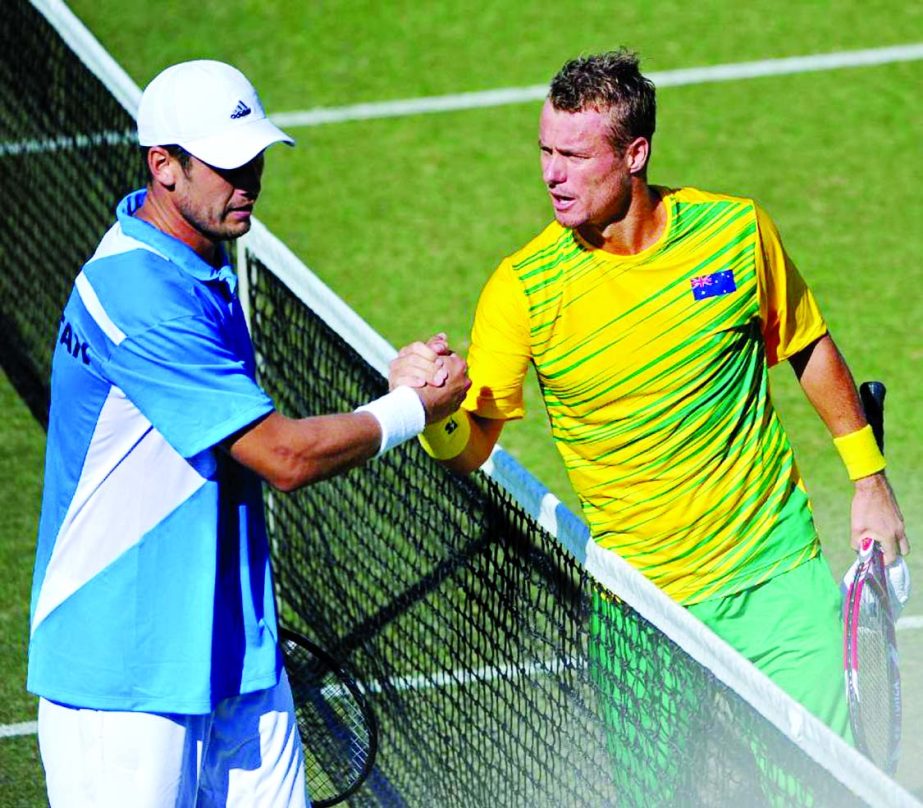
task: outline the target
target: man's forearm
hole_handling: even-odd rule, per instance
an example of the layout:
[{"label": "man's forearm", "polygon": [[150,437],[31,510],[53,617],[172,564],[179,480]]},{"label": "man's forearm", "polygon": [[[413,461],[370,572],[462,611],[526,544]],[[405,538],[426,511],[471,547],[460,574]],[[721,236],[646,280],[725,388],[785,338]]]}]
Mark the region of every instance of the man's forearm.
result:
[{"label": "man's forearm", "polygon": [[305,485],[334,475],[359,465],[375,455],[381,443],[381,430],[375,418],[370,413],[354,413],[327,415],[301,419],[290,419],[278,413],[273,413],[233,441],[229,448],[232,457],[255,472],[275,488],[285,491],[292,491]]},{"label": "man's forearm", "polygon": [[831,337],[826,335],[791,359],[804,391],[830,432],[851,480],[856,481],[883,471],[885,463],[869,426],[851,373]]},{"label": "man's forearm", "polygon": [[863,538],[870,537],[881,543],[887,563],[892,563],[899,553],[908,554],[909,546],[900,510],[883,469],[884,462],[871,434],[852,375],[831,337],[826,335],[792,358],[791,362],[806,395],[834,438],[855,487],[851,511],[851,545],[857,550]]},{"label": "man's forearm", "polygon": [[505,422],[501,420],[484,418],[460,409],[441,422],[428,426],[421,437],[421,442],[428,453],[456,474],[466,475],[480,468],[488,458],[499,437]]},{"label": "man's forearm", "polygon": [[863,428],[867,423],[852,374],[832,338],[828,333],[791,358],[791,363],[806,396],[832,435],[837,437],[851,433]]}]

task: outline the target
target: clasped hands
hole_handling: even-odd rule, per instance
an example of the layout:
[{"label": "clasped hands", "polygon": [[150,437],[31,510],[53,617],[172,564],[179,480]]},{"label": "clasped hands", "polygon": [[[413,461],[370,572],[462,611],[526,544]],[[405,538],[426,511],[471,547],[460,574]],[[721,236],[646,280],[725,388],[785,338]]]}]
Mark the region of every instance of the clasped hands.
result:
[{"label": "clasped hands", "polygon": [[441,420],[457,410],[464,399],[471,382],[467,375],[467,362],[450,349],[445,333],[438,333],[425,342],[417,341],[403,347],[389,365],[389,389],[393,390],[399,386],[408,386],[414,389],[425,406],[427,425]]}]

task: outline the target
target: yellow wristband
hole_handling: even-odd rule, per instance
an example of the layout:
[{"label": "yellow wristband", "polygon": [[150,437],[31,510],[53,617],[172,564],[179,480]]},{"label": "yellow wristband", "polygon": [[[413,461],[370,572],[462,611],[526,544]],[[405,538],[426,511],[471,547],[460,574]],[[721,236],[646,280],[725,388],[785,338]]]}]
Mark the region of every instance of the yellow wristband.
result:
[{"label": "yellow wristband", "polygon": [[419,436],[419,440],[426,453],[438,460],[448,460],[456,457],[462,453],[467,445],[471,430],[469,417],[467,411],[459,410],[441,421],[427,426]]},{"label": "yellow wristband", "polygon": [[863,428],[849,434],[834,438],[834,444],[839,453],[846,468],[850,479],[854,481],[878,472],[885,468],[885,460],[877,445],[871,425],[867,425]]}]

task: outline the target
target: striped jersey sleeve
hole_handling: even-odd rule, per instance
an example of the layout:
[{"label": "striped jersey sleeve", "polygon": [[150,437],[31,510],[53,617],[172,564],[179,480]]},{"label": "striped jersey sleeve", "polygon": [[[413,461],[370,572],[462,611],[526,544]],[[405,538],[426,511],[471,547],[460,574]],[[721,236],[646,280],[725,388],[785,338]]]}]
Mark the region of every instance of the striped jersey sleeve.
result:
[{"label": "striped jersey sleeve", "polygon": [[681,603],[693,603],[744,589],[792,568],[816,554],[818,546],[808,503],[789,443],[769,399],[767,366],[791,356],[827,331],[814,298],[787,254],[769,217],[750,200],[685,189],[661,189],[668,222],[658,242],[636,255],[620,256],[591,248],[575,232],[553,223],[530,244],[504,261],[486,285],[477,308],[468,360],[473,384],[464,407],[487,418],[522,417],[522,379],[530,361],[535,366],[554,437],[596,542],[618,552]]}]

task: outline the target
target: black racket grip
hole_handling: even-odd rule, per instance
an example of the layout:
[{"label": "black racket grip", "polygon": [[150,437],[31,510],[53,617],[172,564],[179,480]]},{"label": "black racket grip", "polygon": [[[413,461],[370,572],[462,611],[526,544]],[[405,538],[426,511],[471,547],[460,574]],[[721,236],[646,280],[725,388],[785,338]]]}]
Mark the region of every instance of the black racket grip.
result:
[{"label": "black racket grip", "polygon": [[884,403],[886,392],[885,385],[879,381],[868,381],[861,384],[859,390],[860,399],[868,422],[871,426],[880,451],[884,454]]}]

